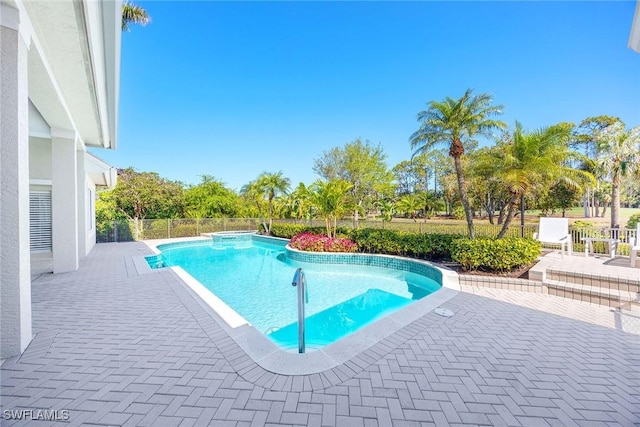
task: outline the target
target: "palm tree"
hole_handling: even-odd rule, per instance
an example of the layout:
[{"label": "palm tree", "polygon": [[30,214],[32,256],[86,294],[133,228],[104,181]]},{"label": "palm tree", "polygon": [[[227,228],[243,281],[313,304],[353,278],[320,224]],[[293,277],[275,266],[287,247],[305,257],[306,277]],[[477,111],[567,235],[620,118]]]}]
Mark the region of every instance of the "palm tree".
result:
[{"label": "palm tree", "polygon": [[324,218],[328,237],[335,237],[337,226],[337,218],[342,216],[345,212],[347,207],[346,202],[348,193],[352,186],[349,182],[341,179],[333,179],[335,180],[325,181],[319,180],[310,185],[311,195],[311,200],[314,206],[318,209],[318,213]]},{"label": "palm tree", "polygon": [[145,26],[152,20],[147,13],[143,8],[128,1],[126,1],[122,6],[122,31],[130,31],[129,26],[130,23],[137,24]]},{"label": "palm tree", "polygon": [[623,122],[618,122],[613,125],[607,127],[598,134],[598,148],[602,155],[599,161],[606,169],[610,173],[612,186],[611,201],[611,228],[620,228],[620,191],[622,178],[640,172],[640,126],[626,131]]},{"label": "palm tree", "polygon": [[257,185],[266,197],[268,202],[268,217],[269,223],[265,233],[269,234],[271,229],[274,209],[274,198],[278,195],[283,195],[287,193],[290,187],[290,182],[289,178],[284,177],[282,171],[275,173],[269,173],[265,172],[260,175],[257,180]]},{"label": "palm tree", "polygon": [[426,151],[439,144],[449,144],[449,155],[453,158],[457,177],[458,189],[464,210],[470,238],[474,238],[473,215],[467,195],[465,180],[463,174],[461,158],[465,152],[465,144],[472,143],[477,135],[490,137],[493,130],[506,127],[506,123],[490,118],[502,112],[502,106],[491,105],[493,98],[487,94],[472,96],[472,89],[468,89],[460,99],[445,98],[443,102],[431,101],[428,109],[418,113],[417,120],[422,123],[419,128],[410,138],[410,143],[416,154]]},{"label": "palm tree", "polygon": [[267,231],[268,227],[264,217],[264,193],[263,189],[259,184],[257,180],[254,180],[243,186],[240,191],[240,194],[247,199],[250,203],[254,203],[257,209],[258,214],[261,223],[265,231]]},{"label": "palm tree", "polygon": [[560,126],[545,127],[529,133],[525,133],[520,123],[516,122],[514,131],[511,140],[499,144],[486,155],[479,158],[480,163],[487,163],[488,167],[493,168],[509,191],[508,212],[498,238],[504,237],[514,216],[519,201],[534,187],[539,183],[563,181],[573,187],[579,187],[586,182],[595,183],[595,178],[590,173],[566,166],[567,160],[577,157],[577,153],[570,150],[568,145],[569,131],[566,127]]},{"label": "palm tree", "polygon": [[414,194],[407,194],[409,195],[404,195],[399,198],[396,203],[396,208],[398,211],[403,213],[410,218],[415,219],[415,212],[424,207],[418,197]]},{"label": "palm tree", "polygon": [[297,220],[309,219],[311,215],[310,194],[309,188],[306,187],[304,183],[300,182],[296,188],[288,195],[287,202],[287,208],[291,217]]},{"label": "palm tree", "polygon": [[417,199],[421,206],[424,210],[424,221],[426,222],[427,218],[434,214],[436,214],[438,210],[443,208],[443,204],[441,200],[439,200],[435,191],[425,191],[417,194]]},{"label": "palm tree", "polygon": [[[583,146],[585,158],[582,168],[594,174],[596,178],[596,188],[594,189],[587,187],[583,197],[583,202],[585,217],[590,217],[592,212],[589,208],[591,203],[592,210],[594,208],[593,216],[599,217],[599,201],[595,194],[600,188],[600,183],[604,174],[602,170],[602,164],[599,160],[602,153],[599,153],[598,134],[608,127],[620,121],[618,117],[603,115],[599,116],[586,117],[573,132],[574,136],[573,146],[578,147]],[[606,206],[602,207],[606,210]]]},{"label": "palm tree", "polygon": [[374,204],[380,211],[384,228],[385,222],[391,222],[393,218],[393,215],[395,211],[395,203],[393,199],[387,198],[382,198],[377,200]]}]

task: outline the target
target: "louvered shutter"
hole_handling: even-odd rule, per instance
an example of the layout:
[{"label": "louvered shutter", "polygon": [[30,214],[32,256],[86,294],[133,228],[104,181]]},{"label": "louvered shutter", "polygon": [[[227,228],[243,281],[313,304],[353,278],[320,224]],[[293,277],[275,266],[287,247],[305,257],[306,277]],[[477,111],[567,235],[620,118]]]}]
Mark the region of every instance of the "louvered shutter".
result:
[{"label": "louvered shutter", "polygon": [[30,191],[30,248],[31,252],[52,251],[52,216],[51,195],[51,191]]}]

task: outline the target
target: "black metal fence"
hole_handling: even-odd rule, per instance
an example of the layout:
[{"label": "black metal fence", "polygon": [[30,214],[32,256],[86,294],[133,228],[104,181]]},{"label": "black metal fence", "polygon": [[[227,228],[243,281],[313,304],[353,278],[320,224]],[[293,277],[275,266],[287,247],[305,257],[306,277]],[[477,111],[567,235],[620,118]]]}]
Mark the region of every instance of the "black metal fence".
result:
[{"label": "black metal fence", "polygon": [[[204,233],[223,231],[258,230],[260,226],[260,220],[255,218],[196,218],[192,219],[168,219],[118,220],[98,224],[97,243],[116,242],[123,242],[150,239],[162,239],[199,236]],[[467,235],[467,227],[465,223],[443,223],[427,221],[397,221],[385,222],[378,220],[363,219],[359,223],[360,228],[382,228],[429,234],[434,233]],[[627,229],[614,229],[607,227],[570,227],[574,252],[584,251],[585,238],[618,239],[617,253],[621,255],[629,255],[629,240],[635,237],[635,230]],[[517,223],[509,228],[507,236],[532,237],[537,230],[537,224],[527,224],[523,227]],[[476,237],[496,237],[502,226],[487,224],[474,224]],[[273,223],[297,223],[317,227],[324,227],[325,223],[323,219],[301,220],[290,220],[276,219]],[[609,242],[596,241],[592,243],[594,253],[604,254],[609,252]],[[353,220],[339,220],[337,226],[348,228],[353,227]]]}]

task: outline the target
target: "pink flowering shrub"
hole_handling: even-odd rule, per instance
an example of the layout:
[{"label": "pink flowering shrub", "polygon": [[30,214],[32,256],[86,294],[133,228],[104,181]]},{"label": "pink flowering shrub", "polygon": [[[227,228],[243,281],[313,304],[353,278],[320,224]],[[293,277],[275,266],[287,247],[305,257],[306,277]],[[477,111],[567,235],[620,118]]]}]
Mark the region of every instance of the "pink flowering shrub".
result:
[{"label": "pink flowering shrub", "polygon": [[319,235],[308,232],[305,232],[292,237],[289,243],[290,246],[298,250],[316,252],[355,252],[357,249],[357,244],[351,240],[346,238],[331,238],[324,235]]}]

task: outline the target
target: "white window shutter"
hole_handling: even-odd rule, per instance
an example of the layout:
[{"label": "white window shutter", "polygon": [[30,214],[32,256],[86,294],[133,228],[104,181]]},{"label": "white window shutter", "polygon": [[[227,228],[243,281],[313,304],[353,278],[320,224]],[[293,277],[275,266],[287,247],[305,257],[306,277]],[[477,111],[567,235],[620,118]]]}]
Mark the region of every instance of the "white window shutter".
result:
[{"label": "white window shutter", "polygon": [[30,191],[30,248],[31,252],[43,252],[52,250],[52,214],[51,191]]}]

